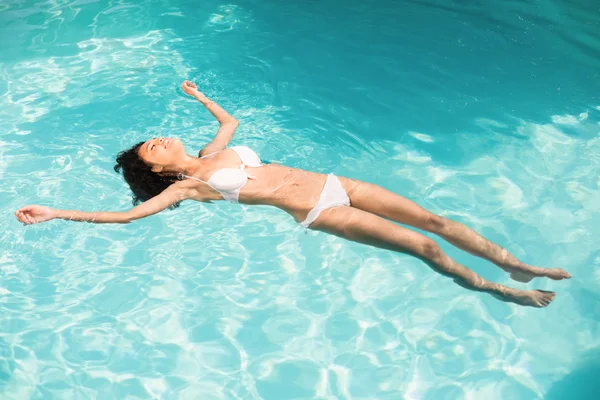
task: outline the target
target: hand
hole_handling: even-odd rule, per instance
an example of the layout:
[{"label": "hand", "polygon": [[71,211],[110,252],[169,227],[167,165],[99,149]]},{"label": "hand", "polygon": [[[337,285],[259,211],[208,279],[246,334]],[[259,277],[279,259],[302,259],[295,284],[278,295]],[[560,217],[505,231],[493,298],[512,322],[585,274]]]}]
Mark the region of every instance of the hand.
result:
[{"label": "hand", "polygon": [[192,82],[187,80],[183,82],[182,87],[183,91],[187,94],[193,97],[197,97],[199,96],[204,97],[203,92],[202,94],[199,90],[198,92],[197,86]]},{"label": "hand", "polygon": [[55,210],[48,207],[36,205],[32,205],[23,207],[15,212],[17,219],[26,225],[44,222],[55,218]]}]

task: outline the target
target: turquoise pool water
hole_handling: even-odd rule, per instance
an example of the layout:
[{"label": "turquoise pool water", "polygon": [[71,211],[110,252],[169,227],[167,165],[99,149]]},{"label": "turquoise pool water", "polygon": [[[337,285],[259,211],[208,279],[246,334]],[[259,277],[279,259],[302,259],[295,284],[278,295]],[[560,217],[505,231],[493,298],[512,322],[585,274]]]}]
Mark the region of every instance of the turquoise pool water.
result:
[{"label": "turquoise pool water", "polygon": [[[598,387],[600,351],[600,10],[596,2],[538,1],[480,2],[439,1],[279,1],[191,2],[171,1],[4,1],[0,7],[0,210],[0,398],[7,399],[503,399],[587,399]],[[112,170],[116,152],[144,138],[163,135],[180,137],[192,152],[201,148],[217,130],[211,115],[177,89],[183,79],[191,79],[242,122],[234,143],[253,146],[263,158],[288,165],[370,181],[400,193],[439,214],[464,222],[532,264],[566,267],[574,277],[568,282],[536,280],[528,284],[513,283],[500,269],[439,242],[450,255],[487,278],[517,287],[556,290],[558,296],[548,309],[522,308],[462,289],[415,259],[312,232],[306,235],[291,217],[275,209],[224,204],[191,204],[123,227],[56,222],[23,228],[12,215],[18,207],[31,203],[88,210],[123,210],[131,206],[128,188]]]}]

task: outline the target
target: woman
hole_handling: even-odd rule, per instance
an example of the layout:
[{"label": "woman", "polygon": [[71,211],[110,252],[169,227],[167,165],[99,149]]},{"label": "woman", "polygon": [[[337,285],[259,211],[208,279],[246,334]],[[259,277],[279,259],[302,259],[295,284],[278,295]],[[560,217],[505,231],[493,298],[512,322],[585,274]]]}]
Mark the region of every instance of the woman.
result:
[{"label": "woman", "polygon": [[247,204],[263,204],[275,206],[289,213],[304,227],[333,234],[346,239],[415,256],[422,260],[439,273],[452,277],[457,283],[469,289],[489,293],[503,300],[527,306],[545,307],[556,297],[553,292],[538,290],[518,290],[488,281],[448,257],[434,241],[423,235],[397,225],[393,221],[436,234],[461,249],[492,262],[510,274],[513,279],[526,283],[535,277],[546,277],[559,280],[572,277],[565,271],[557,268],[545,269],[524,264],[498,245],[492,243],[460,223],[435,215],[403,197],[375,185],[346,178],[319,174],[274,164],[264,165],[254,151],[242,145],[227,149],[239,122],[198,90],[195,84],[185,80],[182,86],[184,92],[201,102],[219,121],[220,127],[214,139],[200,151],[199,157],[187,155],[181,141],[171,138],[154,138],[138,144],[118,155],[115,170],[122,172],[133,193],[135,207],[126,212],[90,212],[57,210],[37,205],[24,207],[16,212],[17,219],[26,224],[38,223],[57,218],[72,221],[82,221],[98,223],[127,223],[154,214],[188,199],[204,202],[215,200],[225,200]]}]

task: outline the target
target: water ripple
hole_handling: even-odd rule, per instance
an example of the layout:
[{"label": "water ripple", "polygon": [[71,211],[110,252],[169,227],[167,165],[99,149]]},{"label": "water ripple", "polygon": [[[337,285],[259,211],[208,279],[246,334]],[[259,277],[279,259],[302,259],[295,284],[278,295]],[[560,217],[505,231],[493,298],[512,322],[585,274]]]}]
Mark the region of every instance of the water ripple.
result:
[{"label": "water ripple", "polygon": [[[0,8],[0,191],[3,195],[0,272],[0,393],[7,399],[44,398],[251,398],[255,399],[308,398],[544,398],[557,380],[575,370],[584,356],[600,346],[597,319],[600,254],[596,251],[600,217],[600,102],[597,97],[598,19],[587,4],[517,2],[495,5],[411,1],[402,6],[379,2],[280,4],[276,2],[225,4],[108,0],[3,4]],[[527,262],[567,267],[575,278],[569,282],[537,282],[519,286],[559,291],[556,302],[543,311],[522,308],[469,292],[431,271],[419,260],[301,229],[289,216],[275,209],[224,204],[190,204],[125,226],[73,224],[56,221],[24,229],[11,214],[25,202],[91,210],[126,209],[131,201],[126,184],[111,170],[116,152],[149,136],[179,136],[194,153],[213,137],[217,125],[209,114],[177,90],[181,79],[192,79],[242,122],[234,144],[247,144],[273,162],[370,181],[406,196],[438,213],[468,224]],[[451,256],[493,281],[510,283],[502,271],[439,242]]]}]

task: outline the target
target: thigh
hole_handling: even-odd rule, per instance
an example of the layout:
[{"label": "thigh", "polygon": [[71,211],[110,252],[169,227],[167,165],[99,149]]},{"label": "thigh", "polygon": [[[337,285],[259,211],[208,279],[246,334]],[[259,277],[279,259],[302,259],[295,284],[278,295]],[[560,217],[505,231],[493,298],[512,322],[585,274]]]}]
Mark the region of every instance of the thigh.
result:
[{"label": "thigh", "polygon": [[432,240],[416,232],[412,231],[371,213],[348,206],[343,206],[324,210],[310,227],[310,229],[326,232],[353,241],[421,257],[438,246]]},{"label": "thigh", "polygon": [[439,217],[410,200],[393,192],[374,184],[354,180],[347,178],[340,178],[344,187],[348,193],[352,207],[404,224],[425,230],[432,230],[432,225],[436,223]]}]

